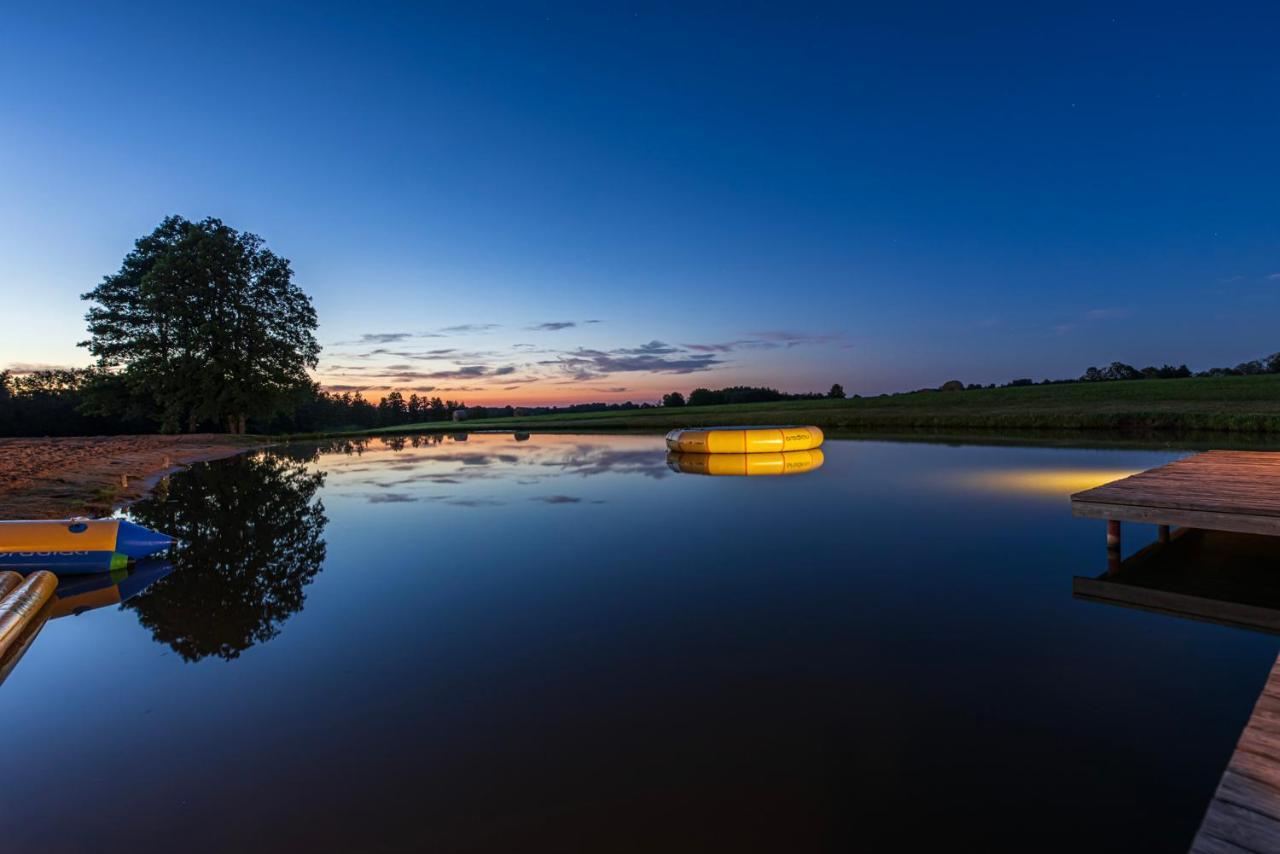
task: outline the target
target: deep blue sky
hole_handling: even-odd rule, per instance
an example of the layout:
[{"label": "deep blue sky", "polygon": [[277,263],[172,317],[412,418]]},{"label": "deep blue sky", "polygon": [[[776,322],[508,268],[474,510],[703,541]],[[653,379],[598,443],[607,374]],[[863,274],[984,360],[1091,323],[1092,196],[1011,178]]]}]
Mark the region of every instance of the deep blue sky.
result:
[{"label": "deep blue sky", "polygon": [[326,382],[375,389],[394,386],[486,400],[646,399],[661,389],[744,382],[824,389],[835,380],[862,394],[929,385],[1077,374],[1092,363],[1185,361],[1198,369],[1280,351],[1280,6],[1142,7],[938,4],[742,9],[461,4],[468,12],[420,4],[303,4],[266,11],[236,4],[44,4],[6,8],[0,36],[0,365],[85,363],[81,294],[114,269],[133,241],[170,213],[216,217],[261,235],[293,264],[320,311]]}]

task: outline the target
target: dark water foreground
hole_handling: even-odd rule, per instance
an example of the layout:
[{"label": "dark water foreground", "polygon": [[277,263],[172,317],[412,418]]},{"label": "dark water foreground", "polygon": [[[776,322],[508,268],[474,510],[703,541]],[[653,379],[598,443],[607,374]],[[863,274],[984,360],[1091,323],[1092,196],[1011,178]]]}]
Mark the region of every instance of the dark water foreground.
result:
[{"label": "dark water foreground", "polygon": [[[13,812],[1,849],[34,851],[379,850],[739,851],[906,850],[930,843],[995,850],[1185,851],[1280,645],[1271,636],[1072,598],[1072,577],[1105,570],[1102,523],[1072,519],[1066,494],[1176,457],[1179,452],[829,441],[822,469],[793,477],[717,478],[671,472],[658,437],[504,436],[304,447],[201,465],[133,512],[138,520],[184,538],[171,573],[125,603],[50,622],[0,692]],[[1126,551],[1144,546],[1152,532],[1126,526]]]}]

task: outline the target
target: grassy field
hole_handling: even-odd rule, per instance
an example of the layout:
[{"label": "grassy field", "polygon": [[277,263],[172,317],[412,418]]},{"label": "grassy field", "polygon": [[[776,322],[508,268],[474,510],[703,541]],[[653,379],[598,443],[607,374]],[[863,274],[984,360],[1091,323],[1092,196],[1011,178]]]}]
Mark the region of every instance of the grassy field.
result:
[{"label": "grassy field", "polygon": [[1082,383],[946,392],[929,391],[865,398],[637,410],[487,419],[462,422],[428,422],[372,430],[368,433],[435,432],[482,429],[521,430],[666,430],[673,427],[736,424],[805,423],[833,430],[1035,430],[1204,431],[1251,433],[1280,433],[1280,375]]}]

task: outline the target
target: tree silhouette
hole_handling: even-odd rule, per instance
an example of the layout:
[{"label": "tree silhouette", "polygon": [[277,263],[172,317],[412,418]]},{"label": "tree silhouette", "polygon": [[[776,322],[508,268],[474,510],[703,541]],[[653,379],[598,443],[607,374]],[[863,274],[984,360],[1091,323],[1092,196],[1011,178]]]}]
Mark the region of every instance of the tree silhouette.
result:
[{"label": "tree silhouette", "polygon": [[132,513],[139,523],[179,538],[173,554],[174,572],[126,604],[157,641],[169,645],[187,662],[214,656],[231,661],[251,646],[274,638],[285,621],[304,606],[304,588],[321,568],[327,549],[322,534],[327,521],[322,503],[316,496],[325,474],[307,470],[316,451],[264,452],[201,465],[164,483],[152,498],[133,506]]},{"label": "tree silhouette", "polygon": [[293,283],[289,261],[274,254],[253,234],[241,233],[212,217],[196,223],[171,215],[150,234],[138,240],[118,271],[82,297],[94,303],[86,316],[91,337],[85,344],[103,369],[119,369],[131,393],[149,402],[164,432],[193,431],[209,420],[235,433],[245,433],[248,417],[267,417],[296,405],[296,392],[312,387],[306,369],[315,367],[320,348],[313,335],[318,322],[309,297]]},{"label": "tree silhouette", "polygon": [[826,396],[831,399],[844,399],[846,395],[842,385],[838,383],[834,383]]}]

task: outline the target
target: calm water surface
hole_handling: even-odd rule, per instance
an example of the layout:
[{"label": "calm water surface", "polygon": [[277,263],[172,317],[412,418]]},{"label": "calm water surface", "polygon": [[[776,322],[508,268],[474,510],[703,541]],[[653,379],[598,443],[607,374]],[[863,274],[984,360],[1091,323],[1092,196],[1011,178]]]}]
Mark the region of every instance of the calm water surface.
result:
[{"label": "calm water surface", "polygon": [[[821,469],[788,477],[705,477],[671,471],[659,437],[476,435],[289,449],[200,466],[133,511],[135,518],[184,538],[170,571],[124,603],[50,621],[0,692],[0,718],[15,815],[0,849],[52,851],[359,850],[904,850],[944,832],[954,845],[1000,850],[1185,850],[1276,654],[1270,636],[1072,599],[1071,578],[1105,570],[1102,523],[1071,518],[1069,492],[1173,459],[1177,453],[829,441]],[[1127,525],[1127,552],[1153,534]]]}]

